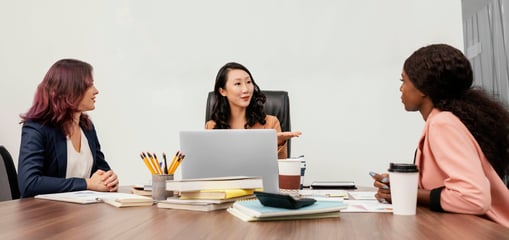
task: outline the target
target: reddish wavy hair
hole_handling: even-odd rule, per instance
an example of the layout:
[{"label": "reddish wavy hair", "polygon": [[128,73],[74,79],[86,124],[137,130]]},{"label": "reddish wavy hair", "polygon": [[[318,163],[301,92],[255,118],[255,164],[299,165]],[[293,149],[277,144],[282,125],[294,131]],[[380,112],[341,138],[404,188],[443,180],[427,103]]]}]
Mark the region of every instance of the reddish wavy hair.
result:
[{"label": "reddish wavy hair", "polygon": [[[69,130],[73,120],[73,114],[78,112],[78,107],[87,89],[93,85],[93,80],[92,73],[93,67],[89,64],[80,60],[70,59],[62,59],[52,65],[46,74],[42,82],[39,84],[34,97],[33,103],[29,110],[25,114],[19,115],[22,119],[21,123],[28,121],[32,121],[59,128],[68,136]],[[79,126],[89,129],[93,126],[87,114],[82,113],[80,119]]]}]

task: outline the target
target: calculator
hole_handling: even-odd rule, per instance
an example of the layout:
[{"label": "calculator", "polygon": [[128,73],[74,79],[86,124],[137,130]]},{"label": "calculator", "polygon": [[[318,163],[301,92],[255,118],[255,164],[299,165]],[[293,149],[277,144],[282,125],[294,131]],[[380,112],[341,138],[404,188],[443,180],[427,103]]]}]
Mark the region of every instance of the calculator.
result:
[{"label": "calculator", "polygon": [[312,198],[306,198],[294,197],[288,194],[274,193],[255,191],[254,194],[258,198],[262,205],[271,207],[291,209],[297,209],[314,204],[316,200]]}]

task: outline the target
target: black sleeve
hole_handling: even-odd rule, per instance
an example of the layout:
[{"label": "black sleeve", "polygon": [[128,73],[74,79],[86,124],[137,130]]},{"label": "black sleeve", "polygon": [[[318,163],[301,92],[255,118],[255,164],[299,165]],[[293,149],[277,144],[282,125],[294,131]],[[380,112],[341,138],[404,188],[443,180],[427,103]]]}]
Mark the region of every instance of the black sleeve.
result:
[{"label": "black sleeve", "polygon": [[433,211],[440,212],[444,212],[444,210],[442,209],[440,201],[441,197],[441,193],[444,187],[442,186],[443,187],[436,188],[431,190],[430,195],[430,209]]}]

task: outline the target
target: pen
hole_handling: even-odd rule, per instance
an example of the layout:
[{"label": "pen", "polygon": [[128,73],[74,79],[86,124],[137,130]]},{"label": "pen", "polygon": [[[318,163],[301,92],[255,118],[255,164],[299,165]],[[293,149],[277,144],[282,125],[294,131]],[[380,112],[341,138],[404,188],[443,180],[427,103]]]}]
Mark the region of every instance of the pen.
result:
[{"label": "pen", "polygon": [[164,174],[168,174],[167,161],[166,155],[163,151],[162,155],[163,153],[164,165],[164,169],[163,167],[164,173]]},{"label": "pen", "polygon": [[141,158],[151,173],[152,174],[154,174],[155,173],[148,160],[144,153],[142,152],[140,155]]}]

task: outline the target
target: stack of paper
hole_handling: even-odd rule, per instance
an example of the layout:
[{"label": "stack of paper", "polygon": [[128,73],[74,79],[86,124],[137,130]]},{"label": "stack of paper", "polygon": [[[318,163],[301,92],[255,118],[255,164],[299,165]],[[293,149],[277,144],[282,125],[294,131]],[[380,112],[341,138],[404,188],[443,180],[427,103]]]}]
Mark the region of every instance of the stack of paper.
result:
[{"label": "stack of paper", "polygon": [[131,188],[131,193],[138,195],[145,196],[152,196],[151,185],[132,185]]},{"label": "stack of paper", "polygon": [[166,189],[170,191],[184,192],[220,189],[218,190],[227,189],[263,189],[263,179],[260,177],[232,176],[234,177],[203,178],[191,179],[177,180],[167,181]]},{"label": "stack of paper", "polygon": [[255,190],[261,190],[263,187],[263,182],[261,178],[257,177],[242,177],[200,178],[202,179],[190,179],[175,181],[167,181],[167,189],[179,192],[179,196],[174,198],[169,198],[165,201],[161,201],[156,205],[160,208],[167,208],[200,211],[211,211],[221,209],[225,209],[231,206],[236,200],[252,198]]},{"label": "stack of paper", "polygon": [[234,205],[226,210],[233,215],[244,221],[268,221],[298,219],[311,219],[322,218],[339,217],[340,209],[344,209],[348,206],[343,202],[339,201],[317,201],[312,205],[296,209],[290,209],[269,207],[262,205],[258,199],[251,199],[253,200],[238,201],[233,204]]},{"label": "stack of paper", "polygon": [[36,195],[35,198],[40,199],[44,199],[48,200],[69,202],[83,204],[89,204],[93,203],[104,202],[113,206],[118,207],[143,206],[150,206],[154,204],[152,198],[133,194],[114,192],[101,192],[86,190],[82,191],[68,192],[60,193],[46,194]]}]

